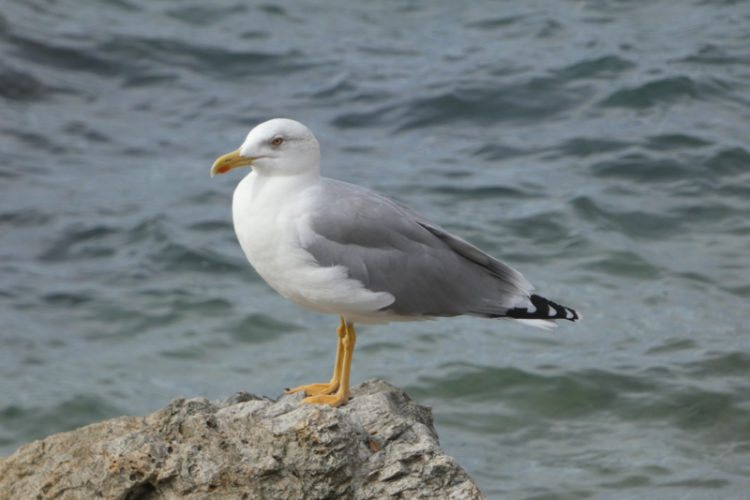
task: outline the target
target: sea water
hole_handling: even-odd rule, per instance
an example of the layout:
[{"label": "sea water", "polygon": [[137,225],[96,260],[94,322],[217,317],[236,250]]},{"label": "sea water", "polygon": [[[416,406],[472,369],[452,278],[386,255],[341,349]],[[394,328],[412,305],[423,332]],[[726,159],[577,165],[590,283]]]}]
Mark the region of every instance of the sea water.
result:
[{"label": "sea water", "polygon": [[395,198],[522,272],[542,295],[580,311],[585,321],[548,332],[506,322],[470,318],[359,327],[352,377],[354,384],[374,376],[404,388],[418,403],[432,405],[441,442],[491,499],[742,499],[750,497],[750,62],[750,9],[745,1],[519,1],[291,2],[102,0],[1,0],[0,9],[0,455],[9,455],[26,442],[120,415],[147,415],[177,397],[220,399],[242,390],[275,396],[285,387],[328,380],[333,366],[338,318],[304,311],[270,289],[249,266],[235,238],[230,211],[233,189],[247,170],[209,178],[211,162],[238,147],[251,127],[273,117],[291,117],[311,127],[321,143],[324,175],[362,185]]}]

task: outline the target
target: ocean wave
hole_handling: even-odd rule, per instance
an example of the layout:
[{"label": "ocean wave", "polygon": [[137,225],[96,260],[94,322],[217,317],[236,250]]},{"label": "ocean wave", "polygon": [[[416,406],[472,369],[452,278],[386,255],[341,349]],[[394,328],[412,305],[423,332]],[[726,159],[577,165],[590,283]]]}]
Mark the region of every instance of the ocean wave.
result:
[{"label": "ocean wave", "polygon": [[233,273],[247,269],[246,265],[217,253],[210,248],[192,247],[176,239],[163,221],[158,218],[150,218],[129,227],[121,227],[99,224],[92,225],[80,224],[69,226],[38,256],[41,261],[50,262],[106,260],[124,259],[149,272],[195,272],[212,274]]},{"label": "ocean wave", "polygon": [[698,81],[688,76],[681,75],[663,78],[647,82],[637,86],[615,91],[598,104],[603,107],[616,107],[636,109],[643,109],[661,105],[670,105],[677,102],[688,100],[708,100],[725,95],[725,89],[721,88],[722,84],[716,81]]},{"label": "ocean wave", "polygon": [[635,68],[637,65],[630,60],[621,57],[617,55],[605,55],[605,56],[581,61],[553,72],[556,77],[568,82],[583,79],[602,79],[609,80],[617,78],[623,73]]},{"label": "ocean wave", "polygon": [[51,93],[54,89],[48,86],[30,74],[25,72],[19,71],[7,66],[0,62],[0,97],[13,101],[35,101],[42,100]]},{"label": "ocean wave", "polygon": [[298,331],[302,328],[292,322],[282,321],[266,314],[252,314],[245,317],[240,321],[222,330],[230,335],[233,340],[242,343],[261,343],[276,339],[283,334]]},{"label": "ocean wave", "polygon": [[316,65],[297,51],[281,52],[277,53],[254,50],[240,50],[220,46],[202,45],[173,39],[141,38],[119,36],[105,42],[96,48],[98,52],[123,61],[139,61],[139,64],[157,64],[151,69],[164,68],[185,68],[197,73],[220,74],[227,78],[232,78],[255,75],[274,76],[282,76],[293,72],[305,70]]},{"label": "ocean wave", "polygon": [[626,235],[634,239],[666,239],[679,232],[683,224],[689,222],[690,219],[664,213],[660,208],[650,212],[642,208],[636,209],[629,203],[623,203],[622,206],[605,205],[604,200],[600,201],[588,196],[580,196],[570,202],[580,217],[595,224],[597,229]]},{"label": "ocean wave", "polygon": [[390,125],[401,131],[467,121],[475,125],[483,126],[506,121],[532,121],[552,118],[579,105],[591,96],[593,90],[587,86],[565,86],[553,78],[534,78],[515,84],[498,82],[494,85],[472,86],[462,86],[436,92],[431,97],[417,97],[397,105],[387,106],[368,111],[342,114],[333,119],[331,124],[337,128],[368,127]]},{"label": "ocean wave", "polygon": [[15,405],[8,405],[0,409],[0,421],[2,425],[0,429],[0,446],[20,441],[30,442],[36,439],[40,431],[46,436],[56,433],[69,431],[90,424],[93,415],[96,420],[102,420],[118,417],[126,413],[102,398],[87,394],[75,394],[51,404],[21,406]]}]

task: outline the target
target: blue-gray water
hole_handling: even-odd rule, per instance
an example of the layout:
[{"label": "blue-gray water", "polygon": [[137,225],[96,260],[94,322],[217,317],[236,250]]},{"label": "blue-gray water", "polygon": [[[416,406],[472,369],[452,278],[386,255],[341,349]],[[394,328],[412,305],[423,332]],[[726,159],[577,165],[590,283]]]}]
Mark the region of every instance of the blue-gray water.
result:
[{"label": "blue-gray water", "polygon": [[730,1],[639,1],[291,2],[103,0],[0,0],[0,456],[47,435],[124,414],[145,415],[180,397],[222,398],[241,390],[277,396],[281,388],[330,378],[339,319],[304,311],[274,293],[246,263],[231,226],[231,194],[244,171],[209,178],[212,160],[237,148],[252,125],[273,117],[291,117],[309,125],[321,142],[325,175],[370,187],[402,201],[523,272],[542,295],[580,310],[585,320],[550,333],[509,323],[468,318],[359,328],[352,382],[378,376],[405,389],[420,403],[432,405],[441,442],[492,499],[743,499],[750,493],[750,4]]}]

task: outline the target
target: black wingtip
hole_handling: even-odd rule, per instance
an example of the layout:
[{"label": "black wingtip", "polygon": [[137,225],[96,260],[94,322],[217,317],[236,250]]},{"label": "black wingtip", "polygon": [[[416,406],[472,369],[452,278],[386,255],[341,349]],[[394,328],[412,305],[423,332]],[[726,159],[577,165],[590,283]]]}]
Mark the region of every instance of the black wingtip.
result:
[{"label": "black wingtip", "polygon": [[558,304],[538,295],[531,295],[530,300],[535,309],[532,313],[527,310],[530,308],[517,308],[511,309],[506,312],[506,316],[515,319],[541,319],[550,320],[565,319],[573,322],[580,321],[581,317],[575,310]]}]

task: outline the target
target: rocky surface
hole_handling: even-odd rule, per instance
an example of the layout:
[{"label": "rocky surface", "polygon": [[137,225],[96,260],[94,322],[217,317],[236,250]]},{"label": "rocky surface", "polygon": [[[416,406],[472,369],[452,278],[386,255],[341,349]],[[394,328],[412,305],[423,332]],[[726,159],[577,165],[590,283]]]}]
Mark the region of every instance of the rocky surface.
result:
[{"label": "rocky surface", "polygon": [[205,399],[175,400],[165,408],[146,417],[123,417],[63,433],[24,446],[11,456],[0,459],[0,500],[92,499],[145,500],[168,499],[393,499],[481,499],[485,498],[458,463],[441,451],[429,408],[415,403],[401,390],[375,378],[352,388],[354,399],[341,408],[301,404],[301,394],[281,396],[277,401],[241,392],[222,402],[211,402]]}]

